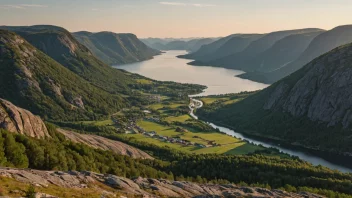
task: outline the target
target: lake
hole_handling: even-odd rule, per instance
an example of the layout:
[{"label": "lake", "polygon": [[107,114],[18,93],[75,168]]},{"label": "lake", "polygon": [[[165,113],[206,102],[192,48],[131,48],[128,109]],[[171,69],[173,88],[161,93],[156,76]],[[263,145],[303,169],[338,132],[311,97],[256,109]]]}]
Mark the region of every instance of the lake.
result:
[{"label": "lake", "polygon": [[[167,51],[167,52],[150,60],[126,65],[120,66],[115,66],[115,68],[122,69],[130,72],[139,74],[156,80],[165,81],[173,81],[183,83],[191,83],[205,85],[208,87],[203,93],[196,95],[199,96],[213,95],[231,93],[237,93],[243,91],[253,91],[265,88],[268,85],[242,79],[234,76],[244,73],[240,71],[214,67],[196,66],[187,65],[190,60],[177,58],[176,56],[186,54],[186,51]],[[315,165],[321,165],[344,172],[352,172],[352,168],[346,166],[347,162],[343,156],[325,156],[319,153],[314,154],[308,151],[293,147],[288,147],[264,140],[247,136],[224,127],[218,126],[212,123],[209,123],[212,127],[217,128],[222,132],[248,141],[257,145],[262,145],[266,147],[273,147],[278,149],[282,152],[295,156],[297,156]]]},{"label": "lake", "polygon": [[167,51],[167,52],[150,60],[116,67],[116,68],[123,69],[130,72],[139,74],[156,80],[165,81],[172,81],[182,83],[191,83],[204,85],[208,87],[200,96],[205,95],[211,95],[231,93],[237,93],[243,91],[253,91],[265,88],[269,85],[246,80],[234,76],[244,73],[242,71],[213,67],[205,67],[187,65],[190,60],[177,58],[176,56],[186,54],[186,51]]}]

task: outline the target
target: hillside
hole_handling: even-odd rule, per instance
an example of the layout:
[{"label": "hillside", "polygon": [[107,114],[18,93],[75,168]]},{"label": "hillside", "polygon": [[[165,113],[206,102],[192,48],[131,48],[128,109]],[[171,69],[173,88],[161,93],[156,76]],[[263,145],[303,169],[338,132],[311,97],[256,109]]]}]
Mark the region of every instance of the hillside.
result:
[{"label": "hillside", "polygon": [[318,32],[313,32],[298,34],[291,35],[284,38],[278,41],[270,48],[252,59],[246,61],[245,66],[246,64],[246,70],[259,71],[271,71],[279,68],[284,66],[297,59],[307,48],[313,39],[324,31],[316,31]]},{"label": "hillside", "polygon": [[123,107],[127,104],[120,96],[110,94],[102,90],[95,87],[32,46],[25,40],[14,33],[4,30],[0,30],[0,63],[0,67],[2,71],[0,74],[0,97],[10,101],[18,106],[29,110],[35,114],[43,116],[46,119],[64,120],[71,119],[84,119],[88,120],[112,113]]},{"label": "hillside", "polygon": [[86,46],[94,55],[105,63],[111,65],[118,65],[137,62],[147,60],[153,58],[153,56],[160,54],[160,51],[152,49],[139,40],[134,34],[118,34],[110,32],[101,32],[97,33],[85,32],[77,32],[73,33],[74,37],[82,44]]},{"label": "hillside", "polygon": [[[10,132],[0,128],[0,167],[13,167],[25,169],[4,168],[0,170],[0,189],[2,193],[16,193],[13,188],[24,190],[28,188],[28,183],[34,184],[39,192],[71,198],[70,193],[80,193],[74,190],[84,188],[80,196],[86,197],[93,196],[92,193],[116,193],[147,194],[183,197],[202,195],[220,195],[224,196],[233,193],[242,196],[247,195],[266,196],[270,195],[285,196],[313,195],[309,193],[300,194],[304,191],[327,195],[349,197],[344,193],[351,194],[351,175],[331,170],[325,167],[315,166],[296,158],[285,155],[274,155],[275,151],[265,150],[246,155],[187,154],[168,147],[139,142],[132,139],[123,140],[152,154],[155,159],[136,159],[137,155],[126,153],[118,147],[125,145],[121,143],[96,136],[81,135],[65,131],[68,136],[63,135],[61,130],[50,124],[45,124],[51,138],[41,139],[33,138],[17,133]],[[299,193],[295,194],[283,192],[282,189]],[[116,137],[111,132],[110,137]],[[237,187],[250,185],[252,187]],[[145,180],[140,177],[151,178]],[[282,190],[268,190],[272,188]],[[129,151],[131,147],[125,147]],[[138,151],[139,155],[144,152]],[[69,135],[73,140],[68,139]]]},{"label": "hillside", "polygon": [[204,118],[232,127],[241,132],[271,139],[276,139],[290,144],[299,145],[318,150],[322,150],[352,156],[352,137],[351,130],[352,118],[350,110],[352,106],[351,100],[352,94],[350,90],[351,79],[352,49],[352,45],[350,44],[338,48],[314,60],[296,72],[267,88],[231,105],[225,105],[210,106],[197,112]]},{"label": "hillside", "polygon": [[81,44],[66,30],[60,27],[41,25],[39,26],[14,26],[16,27],[4,26],[0,27],[0,29],[6,29],[15,32],[24,38],[32,45],[43,52],[50,57],[76,74],[88,81],[94,85],[111,93],[130,93],[129,84],[134,84],[135,82],[132,78],[122,71],[112,68],[96,58],[88,48]]},{"label": "hillside", "polygon": [[202,65],[204,61],[205,62],[211,60],[213,60],[228,56],[229,55],[243,51],[244,49],[250,45],[250,43],[262,37],[264,35],[258,34],[241,34],[236,36],[235,36],[230,39],[225,43],[213,52],[211,54],[207,54],[203,56],[198,58],[194,61],[189,64],[194,65]]},{"label": "hillside", "polygon": [[333,29],[325,32],[315,37],[305,51],[295,60],[291,63],[286,65],[286,66],[271,72],[267,73],[259,73],[261,72],[243,74],[240,77],[256,81],[267,83],[273,83],[287,76],[296,71],[315,58],[339,46],[352,42],[352,25],[347,25],[345,26],[340,26]]},{"label": "hillside", "polygon": [[81,134],[67,130],[61,129],[57,129],[58,132],[63,134],[69,140],[76,143],[80,143],[85,144],[88,146],[96,149],[109,150],[117,154],[125,155],[129,156],[133,158],[152,159],[153,159],[151,156],[144,152],[140,150],[121,142],[112,140],[99,136],[95,135]]},{"label": "hillside", "polygon": [[201,39],[195,39],[188,42],[187,43],[186,51],[190,52],[194,52],[198,50],[204,45],[206,45],[211,43],[215,41],[217,39],[209,38],[205,38]]},{"label": "hillside", "polygon": [[181,56],[180,57],[180,58],[191,59],[197,60],[213,53],[219,48],[223,45],[229,40],[234,37],[240,35],[238,34],[234,34],[223,38],[221,38],[209,44],[205,45],[202,46],[198,51],[188,54]]},{"label": "hillside", "polygon": [[233,69],[238,69],[242,70],[247,71],[245,62],[253,58],[267,50],[271,47],[278,41],[282,39],[287,36],[294,34],[299,34],[313,32],[321,31],[321,29],[308,28],[308,29],[291,30],[274,32],[268,34],[254,41],[246,48],[243,51],[236,53],[230,55],[219,59],[207,61],[206,65],[222,67]]}]

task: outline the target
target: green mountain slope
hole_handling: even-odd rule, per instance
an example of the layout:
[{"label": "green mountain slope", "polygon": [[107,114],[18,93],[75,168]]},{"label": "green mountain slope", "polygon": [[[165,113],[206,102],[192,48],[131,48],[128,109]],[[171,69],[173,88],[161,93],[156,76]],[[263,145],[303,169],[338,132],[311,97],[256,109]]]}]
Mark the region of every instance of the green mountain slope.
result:
[{"label": "green mountain slope", "polygon": [[86,46],[94,55],[104,62],[110,65],[116,65],[137,62],[150,59],[154,56],[160,54],[160,51],[152,49],[139,40],[135,35],[131,34],[118,34],[110,32],[101,32],[97,33],[85,32],[77,32],[73,33],[74,37],[82,44]]},{"label": "green mountain slope", "polygon": [[243,74],[240,77],[256,81],[267,83],[273,83],[296,71],[315,58],[339,46],[352,42],[352,25],[347,25],[345,26],[340,26],[328,31],[323,33],[318,36],[313,40],[305,51],[294,61],[286,66],[274,71],[267,73],[263,73],[259,72]]},{"label": "green mountain slope", "polygon": [[210,106],[197,112],[203,117],[225,125],[230,126],[239,131],[250,134],[272,139],[278,139],[290,144],[301,145],[315,149],[347,154],[352,156],[352,135],[351,131],[352,125],[352,116],[351,112],[352,104],[351,100],[352,96],[351,86],[352,82],[352,43],[338,48],[314,60],[296,72],[274,84],[266,89],[253,94],[245,99],[232,105],[219,105]]},{"label": "green mountain slope", "polygon": [[[264,35],[258,34],[240,34],[233,37],[213,52],[209,54],[204,55],[200,57],[197,57],[196,60],[190,63],[192,65],[203,65],[206,61],[218,59],[225,57],[232,54],[237,53],[242,51],[247,47],[254,41],[262,37]],[[194,56],[191,53],[190,56]]]},{"label": "green mountain slope", "polygon": [[0,72],[0,97],[10,101],[16,105],[29,110],[35,114],[43,116],[45,119],[66,120],[85,119],[85,120],[97,118],[117,111],[121,108],[125,106],[127,102],[119,96],[110,94],[92,85],[75,74],[39,50],[35,48],[22,38],[14,33],[4,30],[0,30],[0,67],[2,72]]},{"label": "green mountain slope", "polygon": [[194,52],[198,50],[204,45],[205,45],[209,44],[215,41],[217,39],[209,38],[204,38],[202,39],[195,39],[188,42],[187,41],[187,45],[186,50],[190,52]]},{"label": "green mountain slope", "polygon": [[31,44],[58,62],[94,85],[111,93],[122,93],[127,94],[130,92],[129,85],[135,83],[133,79],[123,71],[112,68],[98,59],[90,52],[88,48],[81,44],[66,30],[60,27],[52,26],[47,26],[9,27],[0,27],[0,29],[7,29],[15,32],[25,39]]},{"label": "green mountain slope", "polygon": [[195,52],[181,56],[180,57],[180,58],[191,59],[197,60],[201,58],[211,54],[221,47],[223,45],[229,40],[234,37],[240,35],[238,34],[234,34],[223,38],[221,38],[211,43],[201,46],[200,49]]},{"label": "green mountain slope", "polygon": [[260,54],[267,50],[271,47],[278,41],[282,39],[287,36],[294,34],[299,34],[312,32],[321,31],[320,29],[310,28],[307,29],[291,30],[274,32],[267,34],[261,38],[252,42],[247,48],[240,52],[232,54],[228,56],[218,59],[209,61],[205,64],[208,65],[222,67],[224,67],[234,69],[240,69],[246,71],[247,71],[246,65],[246,61],[250,60]]}]

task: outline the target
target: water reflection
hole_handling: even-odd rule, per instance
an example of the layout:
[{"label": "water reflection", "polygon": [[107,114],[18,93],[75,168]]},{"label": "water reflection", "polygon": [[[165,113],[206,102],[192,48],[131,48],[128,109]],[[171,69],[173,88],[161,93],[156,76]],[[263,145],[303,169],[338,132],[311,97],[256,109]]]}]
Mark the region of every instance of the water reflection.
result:
[{"label": "water reflection", "polygon": [[187,65],[190,60],[182,59],[175,57],[186,53],[185,51],[167,51],[167,52],[151,60],[120,66],[115,66],[116,68],[123,69],[130,72],[139,74],[156,80],[167,81],[171,81],[183,83],[191,83],[204,85],[208,87],[201,95],[210,95],[232,93],[237,93],[243,91],[252,91],[262,89],[268,86],[268,85],[247,80],[236,77],[235,76],[244,73],[241,71],[211,67],[203,67]]}]

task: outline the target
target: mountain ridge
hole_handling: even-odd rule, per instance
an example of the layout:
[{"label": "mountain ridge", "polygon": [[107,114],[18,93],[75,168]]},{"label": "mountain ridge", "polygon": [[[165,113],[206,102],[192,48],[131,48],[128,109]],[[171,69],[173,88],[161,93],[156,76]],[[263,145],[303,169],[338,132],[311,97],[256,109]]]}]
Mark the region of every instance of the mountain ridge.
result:
[{"label": "mountain ridge", "polygon": [[217,121],[233,127],[246,133],[270,138],[275,137],[292,144],[302,145],[310,148],[348,155],[352,155],[352,151],[350,145],[352,141],[350,129],[352,121],[352,116],[349,109],[352,107],[352,104],[349,99],[352,95],[349,89],[351,82],[352,44],[348,44],[337,48],[315,59],[299,70],[263,90],[253,94],[237,103],[230,105],[221,107],[215,110],[207,109],[204,110],[200,109],[200,115],[208,119]]},{"label": "mountain ridge", "polygon": [[138,39],[136,35],[129,33],[119,33],[119,34],[107,31],[95,33],[84,31],[73,33],[74,37],[82,44],[89,48],[91,52],[101,60],[107,64],[112,65],[118,65],[132,63],[152,59],[154,55],[159,55],[160,51],[150,48]]},{"label": "mountain ridge", "polygon": [[315,37],[305,51],[295,60],[291,63],[283,67],[268,73],[260,72],[256,72],[243,74],[238,77],[261,82],[266,83],[271,83],[275,82],[288,75],[296,71],[315,58],[339,46],[347,44],[352,42],[352,25],[345,25],[343,26],[338,26]]},{"label": "mountain ridge", "polygon": [[257,40],[253,41],[249,46],[242,51],[222,58],[214,60],[208,61],[207,64],[208,65],[233,69],[238,69],[242,70],[247,71],[247,69],[245,63],[248,60],[263,52],[271,47],[278,41],[282,39],[287,36],[294,34],[305,33],[319,31],[321,31],[321,29],[313,28],[308,28],[304,29],[301,29],[289,30],[273,32],[267,34]]},{"label": "mountain ridge", "polygon": [[117,93],[128,93],[128,84],[134,83],[131,77],[127,76],[125,72],[112,68],[98,59],[90,52],[88,48],[81,44],[74,38],[72,34],[63,28],[54,26],[13,26],[11,27],[1,28],[13,31],[21,36],[25,39],[32,45],[53,59],[73,72],[94,85],[108,92],[116,94]]},{"label": "mountain ridge", "polygon": [[[91,119],[95,116],[101,116],[109,112],[113,112],[128,104],[123,98],[117,95],[112,95],[92,85],[28,43],[25,39],[14,33],[6,30],[0,30],[0,62],[0,66],[3,72],[0,73],[0,96],[18,106],[29,110],[37,115],[41,115],[46,119],[55,119],[59,120],[72,119]],[[94,113],[90,112],[94,109]],[[94,95],[97,97],[90,97]]]}]

